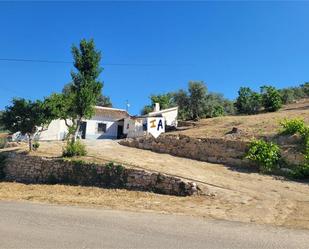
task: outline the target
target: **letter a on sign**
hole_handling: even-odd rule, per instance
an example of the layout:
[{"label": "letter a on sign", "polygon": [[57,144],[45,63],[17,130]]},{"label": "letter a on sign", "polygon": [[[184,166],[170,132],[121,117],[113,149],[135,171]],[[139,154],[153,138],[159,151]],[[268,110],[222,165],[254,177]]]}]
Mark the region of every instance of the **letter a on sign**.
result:
[{"label": "letter a on sign", "polygon": [[165,132],[165,122],[164,118],[159,118],[155,117],[153,118],[147,118],[147,131],[156,138],[163,132]]}]

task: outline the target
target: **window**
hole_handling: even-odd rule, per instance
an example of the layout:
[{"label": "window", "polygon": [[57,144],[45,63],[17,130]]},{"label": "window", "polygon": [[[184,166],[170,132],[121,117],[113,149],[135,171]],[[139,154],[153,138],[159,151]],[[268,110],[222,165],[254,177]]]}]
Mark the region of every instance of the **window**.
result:
[{"label": "window", "polygon": [[98,128],[97,126],[98,133],[105,133],[106,131],[106,124],[104,123],[98,123]]}]

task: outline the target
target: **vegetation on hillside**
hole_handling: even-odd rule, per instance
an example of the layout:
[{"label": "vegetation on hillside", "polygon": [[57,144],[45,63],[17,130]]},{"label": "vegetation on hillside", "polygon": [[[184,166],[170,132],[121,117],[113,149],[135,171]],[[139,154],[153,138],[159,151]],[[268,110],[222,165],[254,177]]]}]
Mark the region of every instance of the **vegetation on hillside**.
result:
[{"label": "vegetation on hillside", "polygon": [[281,122],[280,123],[281,128],[278,135],[293,135],[298,134],[301,138],[301,149],[300,153],[304,154],[304,163],[297,165],[292,165],[292,167],[289,167],[288,163],[283,160],[280,155],[280,149],[279,145],[271,142],[267,142],[262,139],[258,140],[253,140],[250,145],[247,153],[246,158],[255,162],[260,166],[260,170],[264,173],[277,173],[278,169],[280,174],[280,168],[288,167],[287,176],[294,178],[301,179],[309,178],[309,126],[305,124],[304,120],[300,118],[293,119],[286,119]]},{"label": "vegetation on hillside", "polygon": [[260,93],[254,91],[248,87],[241,87],[238,92],[238,96],[235,103],[235,106],[238,114],[256,114],[262,111],[267,112],[274,112],[278,110],[282,107],[282,104],[287,104],[292,103],[300,99],[309,97],[309,83],[302,84],[298,87],[278,89],[272,86],[262,86],[260,89]]},{"label": "vegetation on hillside", "polygon": [[151,104],[144,107],[141,114],[146,114],[153,111],[153,107],[155,103],[159,103],[161,108],[164,109],[171,107],[178,106],[179,108],[179,113],[178,118],[181,120],[197,120],[201,118],[205,118],[221,116],[235,113],[235,109],[233,105],[233,102],[225,98],[224,98],[222,94],[214,93],[209,93],[206,86],[203,81],[190,81],[188,85],[188,90],[181,89],[175,92],[157,95],[151,95]]},{"label": "vegetation on hillside", "polygon": [[241,87],[238,92],[238,96],[235,101],[224,98],[222,94],[209,92],[203,81],[190,81],[188,85],[188,90],[181,89],[175,92],[171,92],[150,96],[151,103],[143,107],[141,113],[146,114],[152,111],[155,103],[159,103],[162,109],[177,106],[179,107],[179,111],[178,118],[181,120],[197,120],[203,118],[209,118],[227,115],[242,114],[248,114],[246,115],[257,114],[263,112],[274,112],[279,110],[283,104],[287,104],[295,102],[300,99],[309,97],[309,83],[303,84],[297,87],[278,89],[272,86],[267,86],[265,85],[260,88],[260,92],[256,92],[248,87]]}]

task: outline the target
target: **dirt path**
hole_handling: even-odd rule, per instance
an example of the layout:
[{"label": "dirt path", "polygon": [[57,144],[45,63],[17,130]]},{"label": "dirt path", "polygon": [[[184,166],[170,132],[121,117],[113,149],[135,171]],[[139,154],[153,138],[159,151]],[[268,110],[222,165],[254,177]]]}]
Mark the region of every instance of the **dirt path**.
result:
[{"label": "dirt path", "polygon": [[[132,148],[119,145],[117,142],[109,140],[85,141],[89,152],[88,159],[99,162],[106,161],[112,161],[123,164],[130,167],[137,167],[178,176],[196,181],[203,189],[215,194],[210,205],[209,201],[205,206],[192,204],[192,214],[206,216],[223,219],[280,225],[294,226],[298,227],[309,228],[309,184],[277,180],[270,176],[261,175],[257,173],[239,172],[218,164],[214,164],[176,157],[169,155],[156,153],[149,151]],[[58,142],[51,143],[42,143],[39,154],[59,155],[61,153],[62,143]]]}]

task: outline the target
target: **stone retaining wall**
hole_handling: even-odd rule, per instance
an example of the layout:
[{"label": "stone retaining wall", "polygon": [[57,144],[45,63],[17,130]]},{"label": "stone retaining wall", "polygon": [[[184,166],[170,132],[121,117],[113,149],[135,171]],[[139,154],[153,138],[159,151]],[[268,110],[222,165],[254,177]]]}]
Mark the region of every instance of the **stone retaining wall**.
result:
[{"label": "stone retaining wall", "polygon": [[53,184],[60,183],[67,184],[113,188],[122,188],[135,190],[150,191],[165,194],[183,196],[192,195],[196,193],[198,188],[196,183],[158,173],[147,172],[147,171],[128,168],[122,166],[110,164],[102,165],[86,163],[81,161],[68,161],[61,159],[44,158],[40,157],[25,155],[17,153],[8,153],[4,168],[5,180],[26,183],[36,183]]},{"label": "stone retaining wall", "polygon": [[248,146],[248,142],[237,140],[228,140],[213,138],[194,138],[182,135],[171,135],[163,134],[156,139],[151,136],[142,137],[133,139],[125,139],[118,142],[122,145],[143,149],[151,150],[155,152],[166,153],[177,156],[214,163],[220,163],[233,166],[255,166],[248,160],[243,158]]},{"label": "stone retaining wall", "polygon": [[[149,150],[161,153],[167,153],[173,155],[207,162],[225,164],[225,165],[258,168],[255,164],[244,157],[249,147],[250,142],[241,140],[232,140],[217,138],[194,138],[182,135],[162,134],[156,139],[150,135],[143,137],[132,139],[132,138],[121,140],[119,143],[126,146]],[[300,145],[300,138],[296,136],[281,136],[277,138],[273,138],[274,142],[278,143],[281,148],[281,156],[289,165],[299,165],[304,163],[304,155],[298,151],[297,147]],[[273,140],[269,139],[267,140],[271,141]]]}]

